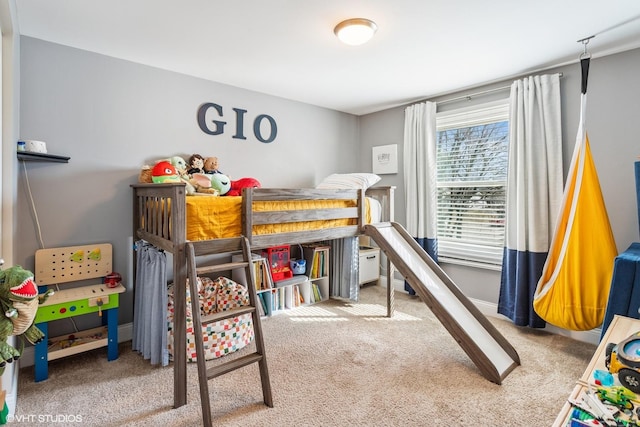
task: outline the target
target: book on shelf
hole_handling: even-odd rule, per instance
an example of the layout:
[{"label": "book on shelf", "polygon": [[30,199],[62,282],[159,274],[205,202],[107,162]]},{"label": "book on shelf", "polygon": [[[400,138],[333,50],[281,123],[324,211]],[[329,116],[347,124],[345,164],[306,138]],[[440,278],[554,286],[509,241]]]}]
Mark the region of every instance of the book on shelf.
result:
[{"label": "book on shelf", "polygon": [[292,295],[291,302],[293,308],[297,308],[303,305],[304,303],[304,298],[301,291],[300,290],[299,285],[295,285],[291,287]]},{"label": "book on shelf", "polygon": [[[256,254],[252,254],[252,257],[256,290],[261,291],[273,288],[273,282],[268,264],[264,258]],[[234,271],[233,274],[233,280],[237,281],[246,286],[248,282],[244,269],[238,269],[238,272]],[[239,262],[243,260],[243,255],[232,255],[232,262]]]},{"label": "book on shelf", "polygon": [[273,288],[273,282],[270,269],[265,258],[260,258],[259,267],[260,265],[260,290],[270,289]]},{"label": "book on shelf", "polygon": [[328,259],[330,246],[324,245],[303,245],[303,250],[305,258],[307,261],[308,271],[310,279],[315,279],[327,276],[328,274],[328,263],[331,261]]},{"label": "book on shelf", "polygon": [[273,292],[275,290],[269,290],[262,292],[259,294],[261,299],[264,301],[264,307],[266,314],[266,315],[270,315],[273,313],[274,309],[274,303],[275,297],[274,299]]},{"label": "book on shelf", "polygon": [[320,288],[316,283],[312,283],[313,297],[314,295],[315,302],[319,302],[322,301],[322,294]]},{"label": "book on shelf", "polygon": [[303,305],[305,302],[304,298],[298,286],[296,286],[298,285],[294,286],[295,295],[295,299],[297,306]]},{"label": "book on shelf", "polygon": [[267,304],[265,300],[265,298],[264,293],[258,293],[257,295],[258,303],[258,307],[259,315],[262,316],[266,316],[269,312]]}]

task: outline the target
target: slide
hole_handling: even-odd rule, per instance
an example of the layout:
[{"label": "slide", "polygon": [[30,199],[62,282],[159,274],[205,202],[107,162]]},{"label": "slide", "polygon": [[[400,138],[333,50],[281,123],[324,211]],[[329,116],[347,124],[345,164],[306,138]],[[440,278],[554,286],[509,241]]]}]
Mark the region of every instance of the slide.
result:
[{"label": "slide", "polygon": [[497,384],[501,384],[503,379],[516,367],[520,364],[519,356],[515,350],[493,325],[461,291],[431,257],[415,241],[401,225],[393,222],[389,223],[368,224],[364,228],[365,233],[372,238],[406,280],[473,361],[487,379]]}]

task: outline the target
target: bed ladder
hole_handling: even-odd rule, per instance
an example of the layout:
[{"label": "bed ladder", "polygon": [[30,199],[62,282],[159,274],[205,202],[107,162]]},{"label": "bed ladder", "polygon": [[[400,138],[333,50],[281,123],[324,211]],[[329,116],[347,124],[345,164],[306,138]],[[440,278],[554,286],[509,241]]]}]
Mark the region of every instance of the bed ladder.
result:
[{"label": "bed ladder", "polygon": [[[263,394],[263,399],[266,406],[273,407],[272,395],[264,344],[257,295],[255,285],[255,279],[249,241],[245,237],[222,239],[212,241],[186,242],[186,253],[189,285],[196,351],[196,356],[204,427],[212,427],[211,408],[208,385],[209,380],[254,363],[258,363]],[[202,331],[202,326],[211,323],[243,315],[251,313],[254,331],[256,351],[207,369],[206,364]],[[217,272],[233,270],[244,267],[246,276],[250,304],[201,317],[198,299],[197,276]],[[196,267],[196,257],[217,253],[238,251],[242,250],[243,261]]]}]

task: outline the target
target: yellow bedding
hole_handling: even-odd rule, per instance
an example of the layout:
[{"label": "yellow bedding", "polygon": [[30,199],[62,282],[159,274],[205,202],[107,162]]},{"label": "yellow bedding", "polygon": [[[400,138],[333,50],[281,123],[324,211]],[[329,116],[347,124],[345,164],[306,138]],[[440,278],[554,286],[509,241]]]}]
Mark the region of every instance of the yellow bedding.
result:
[{"label": "yellow bedding", "polygon": [[[241,219],[241,210],[242,196],[211,197],[201,196],[186,197],[186,208],[187,240],[196,241],[240,236],[242,232]],[[356,200],[307,200],[301,201],[254,202],[254,211],[262,211],[351,207],[356,207]],[[254,226],[253,232],[255,235],[314,230],[351,225],[356,225],[355,219],[353,220],[331,220],[300,222]],[[368,199],[365,199],[366,203],[365,210],[367,223],[371,223],[371,212]]]}]

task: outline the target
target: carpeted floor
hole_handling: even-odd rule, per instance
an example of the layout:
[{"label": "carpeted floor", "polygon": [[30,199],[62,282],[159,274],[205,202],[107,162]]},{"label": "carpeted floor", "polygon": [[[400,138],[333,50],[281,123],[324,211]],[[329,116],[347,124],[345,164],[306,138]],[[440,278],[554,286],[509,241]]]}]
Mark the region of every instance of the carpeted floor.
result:
[{"label": "carpeted floor", "polygon": [[[487,380],[419,298],[396,293],[396,316],[385,319],[385,288],[373,286],[363,288],[359,304],[353,304],[335,300],[267,318],[263,322],[275,408],[264,407],[257,364],[233,372],[209,382],[214,425],[228,426],[550,426],[595,351],[595,346],[542,331],[516,327],[509,322],[497,319],[490,320],[516,349],[522,362],[499,386]],[[106,348],[50,362],[49,379],[40,383],[33,383],[33,367],[21,369],[19,379],[15,423],[20,425],[147,426],[198,426],[202,424],[196,365],[189,364],[188,404],[173,410],[173,365],[164,368],[152,366],[134,351],[128,342],[121,344],[119,360],[106,362]]]}]

